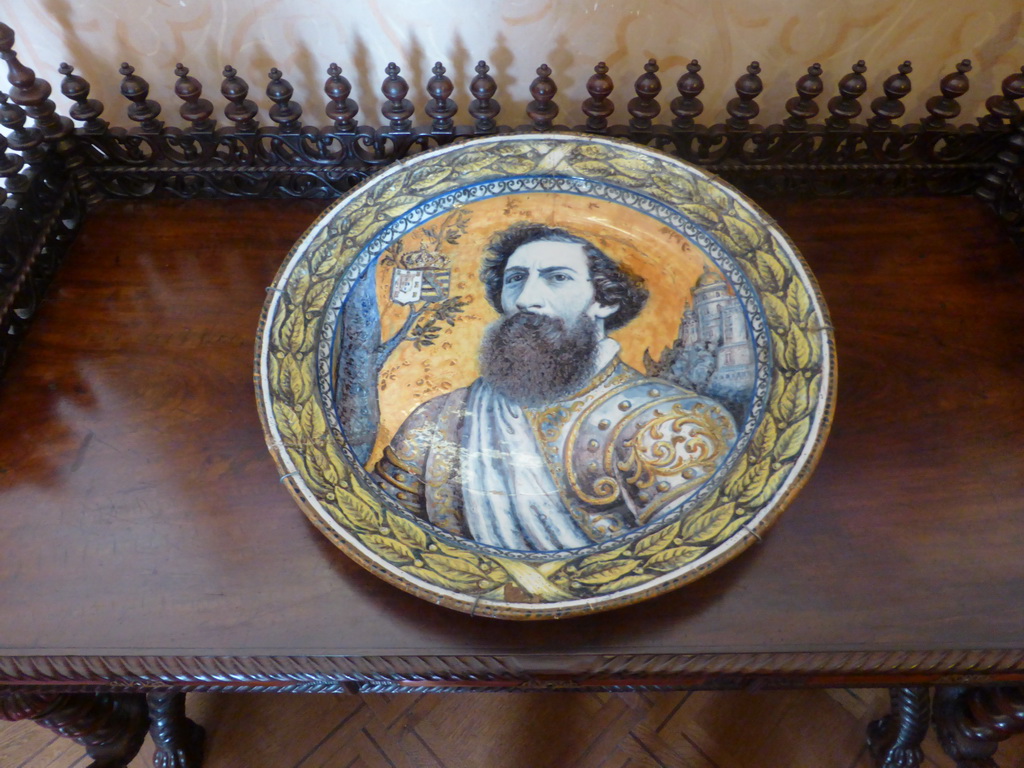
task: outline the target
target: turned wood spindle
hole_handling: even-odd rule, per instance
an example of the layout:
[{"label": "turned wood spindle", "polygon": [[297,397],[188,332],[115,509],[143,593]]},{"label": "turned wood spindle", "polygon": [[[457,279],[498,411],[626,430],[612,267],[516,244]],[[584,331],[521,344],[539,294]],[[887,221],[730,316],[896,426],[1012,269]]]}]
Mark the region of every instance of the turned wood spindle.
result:
[{"label": "turned wood spindle", "polygon": [[[0,177],[5,179],[5,196],[19,196],[28,191],[29,181],[26,175],[22,173],[27,158],[23,155],[26,150],[30,152],[42,143],[42,133],[36,129],[25,129],[26,115],[22,109],[9,101],[6,93],[0,90],[0,126],[10,132],[9,140],[5,138],[0,149],[5,150],[9,147],[23,154],[9,154],[4,151],[0,156]],[[37,161],[40,156],[34,155]]]},{"label": "turned wood spindle", "polygon": [[[101,134],[109,128],[106,121],[99,119],[104,107],[98,100],[87,98],[91,87],[84,78],[73,75],[73,68],[65,62],[59,66],[58,72],[64,76],[61,85],[61,93],[74,102],[70,110],[71,118],[85,121],[84,129],[87,134]],[[82,146],[70,140],[74,133],[73,123],[67,118],[59,118],[62,123],[66,124],[66,130],[61,132],[62,138],[57,144],[57,149],[66,159],[68,168],[79,191],[82,200],[91,205],[101,202],[103,198],[95,179],[86,169],[86,162]]]},{"label": "turned wood spindle", "polygon": [[[19,186],[16,180],[21,178],[19,174],[23,166],[23,161],[21,157],[15,154],[7,153],[8,139],[0,132],[0,179],[4,179],[4,188],[0,188],[0,209],[5,210],[2,205],[8,197],[8,193],[15,194],[15,188]],[[6,94],[0,93],[0,97],[6,100]]]},{"label": "turned wood spindle", "polygon": [[142,77],[135,74],[135,68],[126,62],[121,65],[119,72],[123,78],[120,88],[122,95],[130,102],[127,112],[129,119],[139,123],[140,130],[145,133],[159,133],[163,127],[163,122],[157,119],[161,111],[161,107],[156,101],[148,99],[149,85]]},{"label": "turned wood spindle", "polygon": [[785,107],[790,116],[783,121],[787,127],[799,130],[806,128],[809,120],[813,119],[820,111],[815,99],[823,92],[822,69],[819,63],[815,63],[808,68],[806,74],[799,78],[796,84],[797,96],[791,98],[786,102]]},{"label": "turned wood spindle", "polygon": [[985,105],[989,113],[978,121],[983,127],[1000,128],[1006,124],[1016,122],[1021,114],[1021,107],[1015,102],[1024,97],[1024,65],[1019,71],[1004,78],[1001,84],[1001,94],[993,95],[986,100]]},{"label": "turned wood spindle", "polygon": [[484,134],[493,132],[496,128],[495,118],[500,113],[500,105],[493,97],[497,89],[497,84],[489,72],[489,67],[482,59],[475,67],[476,75],[470,83],[470,92],[474,97],[468,108],[469,114],[475,119],[475,133]]},{"label": "turned wood spindle", "polygon": [[852,66],[852,71],[843,77],[838,84],[839,95],[833,97],[828,103],[828,109],[831,115],[825,122],[830,128],[839,129],[849,128],[850,122],[863,111],[858,99],[865,93],[867,87],[866,80],[863,75],[867,68],[864,60],[860,60]]},{"label": "turned wood spindle", "polygon": [[13,30],[4,24],[0,24],[0,59],[6,63],[8,71],[8,81],[12,86],[8,94],[11,101],[24,110],[25,114],[33,119],[37,128],[41,131],[43,141],[55,143],[70,136],[74,130],[70,120],[57,115],[53,101],[49,98],[52,92],[50,84],[44,79],[36,77],[34,70],[21,63],[14,48],[15,36]]},{"label": "turned wood spindle", "polygon": [[758,115],[760,110],[755,100],[764,88],[759,75],[761,71],[758,61],[754,61],[747,68],[747,72],[738,79],[735,86],[737,97],[730,100],[726,108],[730,116],[726,121],[728,126],[736,130],[745,130],[749,128],[749,122]]},{"label": "turned wood spindle", "polygon": [[640,131],[650,130],[654,119],[660,114],[661,108],[656,99],[662,88],[662,84],[656,74],[659,68],[655,59],[651,58],[644,67],[645,71],[637,80],[634,87],[637,96],[629,101],[627,105],[627,110],[631,116],[629,124],[632,129]]},{"label": "turned wood spindle", "polygon": [[[15,38],[13,30],[0,23],[0,57],[8,66],[8,80],[12,86],[9,95],[10,101],[35,121],[35,129],[22,129],[21,134],[13,137],[18,143],[10,142],[11,147],[22,151],[25,160],[30,165],[41,164],[47,150],[41,144],[48,144],[63,157],[67,170],[85,203],[96,203],[100,198],[94,179],[85,171],[83,154],[73,140],[74,126],[71,119],[57,114],[54,103],[49,97],[52,91],[50,85],[46,80],[36,77],[34,71],[20,62],[13,48]],[[24,126],[24,117],[20,121]]]},{"label": "turned wood spindle", "polygon": [[433,77],[428,81],[426,89],[431,98],[425,106],[425,113],[432,118],[431,131],[436,132],[451,132],[454,127],[453,118],[458,109],[456,104],[450,97],[454,89],[452,82],[446,75],[446,69],[440,62],[436,62],[432,70]]},{"label": "turned wood spindle", "polygon": [[61,92],[65,97],[74,102],[69,111],[71,118],[84,123],[83,128],[88,133],[103,133],[108,126],[108,121],[99,118],[105,108],[99,100],[89,98],[91,87],[87,80],[79,75],[74,74],[74,67],[65,62],[60,65],[58,72],[64,76],[61,85]]},{"label": "turned wood spindle", "polygon": [[283,79],[283,73],[275,67],[270,70],[268,74],[269,81],[266,90],[266,95],[274,104],[269,111],[269,117],[276,123],[282,133],[298,132],[301,127],[302,108],[297,102],[290,100],[295,91],[289,81]]},{"label": "turned wood spindle", "polygon": [[1007,186],[1011,180],[1018,177],[1018,170],[1021,166],[1024,155],[1024,125],[1018,124],[1015,131],[1007,138],[1007,146],[1000,150],[996,157],[996,161],[984,175],[982,180],[974,194],[990,205],[997,206]]},{"label": "turned wood spindle", "polygon": [[551,129],[554,120],[559,112],[559,107],[553,100],[557,92],[557,86],[551,78],[552,71],[547,64],[542,64],[536,71],[537,76],[530,85],[530,92],[533,99],[527,106],[527,113],[531,120],[535,130],[542,131]]},{"label": "turned wood spindle", "polygon": [[608,118],[614,111],[614,105],[609,98],[614,88],[613,80],[608,74],[609,69],[605,62],[599,62],[594,69],[594,73],[588,80],[586,86],[589,96],[582,104],[582,112],[587,115],[586,128],[593,131],[605,131],[608,124]]},{"label": "turned wood spindle", "polygon": [[235,130],[242,133],[255,132],[259,125],[255,119],[259,109],[255,103],[247,98],[249,89],[247,82],[238,75],[236,69],[227,64],[223,71],[223,79],[221,87],[221,94],[229,102],[224,111],[227,119],[234,123]]},{"label": "turned wood spindle", "polygon": [[329,76],[324,85],[324,91],[330,100],[326,107],[326,115],[334,121],[335,128],[339,131],[346,132],[353,132],[356,127],[355,117],[359,110],[357,103],[349,97],[351,92],[351,83],[341,74],[342,70],[336,63],[332,63],[326,72]]},{"label": "turned wood spindle", "polygon": [[381,91],[386,100],[381,109],[383,115],[389,122],[390,131],[401,132],[409,131],[414,110],[412,102],[405,98],[409,90],[408,82],[400,75],[401,69],[392,61],[386,68],[387,78],[382,82]]},{"label": "turned wood spindle", "polygon": [[870,105],[874,116],[867,121],[873,129],[886,129],[892,126],[893,121],[900,118],[905,113],[905,107],[901,102],[911,91],[911,82],[908,76],[913,70],[910,61],[905,61],[898,69],[897,73],[892,75],[886,79],[883,85],[884,96],[874,99]]},{"label": "turned wood spindle", "polygon": [[[0,57],[7,65],[10,90],[0,102],[0,124],[12,131],[6,145],[21,153],[23,161],[31,167],[41,166],[47,154],[45,145],[49,144],[65,158],[67,167],[77,186],[85,192],[84,199],[91,202],[95,197],[94,190],[82,168],[83,162],[71,140],[74,130],[72,121],[68,118],[57,115],[54,103],[50,98],[51,86],[45,79],[37,78],[33,70],[21,63],[14,48],[15,35],[10,27],[0,23]],[[28,179],[5,158],[4,167],[7,189],[13,194],[20,194],[27,189]],[[34,121],[34,126],[28,128],[25,124],[30,116]]]},{"label": "turned wood spindle", "polygon": [[[16,270],[16,262],[9,259],[5,259],[5,244],[0,242],[0,283],[10,278]],[[12,210],[5,205],[8,199],[8,194],[5,188],[0,187],[0,228],[4,227],[6,220],[12,215]],[[6,138],[0,135],[0,178],[4,178],[5,156],[5,151],[7,148],[7,143]]]},{"label": "turned wood spindle", "polygon": [[965,59],[956,65],[956,71],[944,77],[940,83],[940,95],[928,99],[925,106],[930,115],[922,119],[921,123],[930,128],[942,128],[946,126],[947,121],[955,118],[960,114],[961,108],[957,99],[967,93],[970,85],[966,74],[972,70],[971,60]]},{"label": "turned wood spindle", "polygon": [[8,169],[6,176],[6,189],[11,196],[22,194],[27,191],[29,183],[28,178],[22,172],[26,163],[31,167],[40,164],[45,156],[42,150],[43,136],[39,129],[26,126],[27,115],[21,107],[9,101],[7,93],[0,91],[0,126],[9,131],[8,146],[19,153],[12,161],[17,167]]},{"label": "turned wood spindle", "polygon": [[673,127],[680,129],[692,129],[695,124],[695,120],[703,112],[704,106],[699,97],[704,88],[703,78],[699,74],[701,67],[697,59],[693,59],[687,66],[687,71],[678,79],[676,86],[680,95],[671,102],[670,108],[675,116],[672,123]]},{"label": "turned wood spindle", "polygon": [[[11,179],[16,178],[23,165],[22,158],[7,153],[7,137],[0,131],[0,179],[4,179],[4,184],[0,189],[0,224],[11,211],[3,205],[7,200],[8,190],[11,186]],[[4,263],[2,258],[3,250],[0,246],[0,279],[4,277],[2,269]]]},{"label": "turned wood spindle", "polygon": [[179,109],[179,113],[183,119],[190,122],[192,132],[211,132],[215,126],[215,121],[210,119],[214,109],[212,104],[209,100],[202,98],[202,86],[197,79],[189,75],[189,69],[179,62],[175,69],[175,74],[178,79],[175,84],[174,89],[175,93],[184,103]]}]

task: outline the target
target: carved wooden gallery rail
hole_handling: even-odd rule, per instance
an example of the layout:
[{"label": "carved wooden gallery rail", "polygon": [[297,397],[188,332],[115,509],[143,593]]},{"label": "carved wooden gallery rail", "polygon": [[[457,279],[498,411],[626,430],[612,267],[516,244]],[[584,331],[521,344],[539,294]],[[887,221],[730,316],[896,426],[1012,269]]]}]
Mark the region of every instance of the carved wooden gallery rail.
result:
[{"label": "carved wooden gallery rail", "polygon": [[[146,81],[127,62],[118,70],[132,128],[110,126],[86,79],[67,63],[59,65],[60,90],[73,104],[66,117],[57,113],[50,84],[17,59],[12,29],[0,23],[0,56],[7,65],[9,90],[0,97],[0,171],[0,372],[31,321],[42,295],[91,204],[106,198],[178,197],[336,197],[379,168],[408,155],[458,140],[504,132],[566,130],[551,69],[541,65],[530,87],[524,125],[500,124],[502,92],[484,61],[477,65],[464,111],[453,98],[454,85],[439,62],[424,87],[428,99],[419,123],[409,96],[410,86],[394,63],[388,66],[381,87],[383,125],[373,124],[372,109],[351,99],[351,85],[335,63],[328,66],[324,86],[326,126],[311,125],[281,70],[270,70],[264,92],[271,105],[262,124],[247,81],[231,66],[225,67],[219,87],[226,123],[217,126],[214,106],[187,67],[178,64],[174,91],[184,128],[166,126]],[[939,83],[921,119],[900,123],[913,72],[908,61],[885,80],[881,94],[868,98],[864,61],[856,62],[826,100],[822,68],[814,63],[796,82],[781,123],[758,125],[763,84],[756,61],[739,77],[723,123],[702,125],[704,81],[698,61],[692,61],[666,94],[653,59],[633,83],[622,122],[612,124],[618,94],[606,64],[596,65],[580,108],[586,121],[570,130],[622,138],[661,149],[720,175],[753,196],[808,195],[977,194],[1000,214],[1019,246],[1024,246],[1024,186],[1019,168],[1024,151],[1024,121],[1017,101],[1024,96],[1024,69],[1008,74],[976,124],[958,124],[961,97],[968,91],[971,62],[963,61]],[[32,717],[85,743],[97,759],[137,749],[138,739],[116,739],[106,731],[134,730],[146,705],[137,699],[120,699],[110,706],[83,693],[7,693],[0,695],[0,718]],[[1024,696],[1018,688],[946,689],[935,696],[941,738],[964,765],[983,765],[995,742],[1024,726]],[[893,716],[873,726],[870,734],[881,764],[914,766],[920,761],[919,742],[928,725],[931,697],[925,689],[893,689]],[[161,750],[181,726],[190,744],[199,738],[181,722],[180,698],[154,692],[148,703]]]},{"label": "carved wooden gallery rail", "polygon": [[[334,122],[324,127],[303,124],[303,109],[280,70],[271,68],[265,90],[272,125],[262,124],[248,84],[231,65],[224,68],[220,91],[228,124],[219,128],[201,83],[180,63],[174,90],[185,129],[167,126],[145,80],[127,62],[118,69],[132,129],[109,125],[100,102],[89,97],[90,84],[67,63],[60,64],[60,90],[73,104],[67,117],[57,114],[50,84],[17,59],[12,29],[0,23],[0,56],[7,64],[10,93],[0,92],[0,124],[10,135],[0,139],[0,280],[0,372],[31,318],[43,290],[79,225],[86,206],[107,197],[337,197],[380,167],[416,152],[458,140],[504,132],[571,129],[556,122],[561,111],[551,70],[542,64],[530,86],[525,125],[501,125],[500,90],[486,63],[480,61],[469,88],[473,97],[466,108],[470,121],[459,124],[452,82],[439,62],[426,85],[426,121],[415,125],[409,85],[395,64],[388,65],[381,87],[383,125],[377,127],[358,121],[366,112],[350,97],[351,85],[335,63],[327,67],[325,116]],[[906,111],[901,101],[911,92],[909,61],[886,79],[881,94],[867,102],[872,116],[864,120],[867,85],[863,60],[838,80],[837,92],[825,102],[826,118],[818,123],[824,90],[821,67],[814,63],[796,83],[781,124],[757,125],[763,86],[757,61],[737,79],[724,124],[701,125],[703,80],[699,63],[694,59],[674,84],[677,96],[665,98],[656,62],[651,59],[634,83],[626,123],[612,124],[614,83],[604,62],[596,65],[581,106],[586,122],[570,130],[618,137],[660,149],[714,172],[752,195],[978,194],[1001,212],[1018,242],[1024,241],[1024,186],[1017,171],[1024,148],[1024,125],[1017,100],[1024,96],[1024,68],[1005,77],[1000,93],[986,100],[987,114],[974,124],[953,124],[961,110],[958,100],[969,90],[970,61],[964,60],[940,82],[920,121],[896,124]],[[672,116],[669,122],[655,122],[667,110]]]}]

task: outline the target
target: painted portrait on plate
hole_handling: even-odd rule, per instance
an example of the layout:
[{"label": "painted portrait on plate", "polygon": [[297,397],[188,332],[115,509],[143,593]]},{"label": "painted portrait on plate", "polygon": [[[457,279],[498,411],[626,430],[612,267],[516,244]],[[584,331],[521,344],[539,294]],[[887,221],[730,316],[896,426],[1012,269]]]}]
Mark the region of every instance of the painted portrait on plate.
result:
[{"label": "painted portrait on plate", "polygon": [[445,211],[391,241],[348,297],[336,341],[335,387],[339,421],[351,448],[384,498],[414,518],[479,545],[518,552],[552,552],[598,545],[675,513],[714,477],[731,453],[748,410],[758,368],[749,320],[736,291],[716,264],[686,236],[633,206],[554,190],[495,196]]}]

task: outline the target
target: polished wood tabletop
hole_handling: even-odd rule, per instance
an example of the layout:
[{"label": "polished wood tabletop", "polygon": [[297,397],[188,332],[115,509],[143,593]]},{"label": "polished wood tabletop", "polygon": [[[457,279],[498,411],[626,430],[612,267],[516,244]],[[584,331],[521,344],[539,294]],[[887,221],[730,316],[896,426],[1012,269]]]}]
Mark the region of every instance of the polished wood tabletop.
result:
[{"label": "polished wood tabletop", "polygon": [[254,342],[267,287],[295,240],[326,206],[322,201],[189,201],[107,202],[92,211],[0,387],[0,678],[7,680],[51,678],[86,682],[158,673],[170,678],[252,681],[329,668],[350,674],[498,679],[531,676],[675,678],[727,685],[730,675],[762,674],[779,684],[864,680],[1024,679],[1024,263],[990,211],[967,197],[876,200],[761,201],[803,253],[819,282],[833,321],[838,355],[838,396],[832,431],[813,477],[760,543],[724,567],[671,593],[607,613],[559,621],[513,622],[463,615],[406,594],[354,564],[309,523],[281,483],[261,432],[252,382]]}]

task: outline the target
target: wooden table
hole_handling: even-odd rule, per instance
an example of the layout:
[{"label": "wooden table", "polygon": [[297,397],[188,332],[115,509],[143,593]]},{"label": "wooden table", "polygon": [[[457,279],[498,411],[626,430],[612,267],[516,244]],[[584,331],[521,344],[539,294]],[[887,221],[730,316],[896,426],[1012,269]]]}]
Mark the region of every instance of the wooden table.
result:
[{"label": "wooden table", "polygon": [[[326,204],[308,201],[104,202],[89,218],[0,389],[0,692],[0,717],[32,716],[81,739],[102,766],[122,765],[144,724],[148,691],[154,734],[166,752],[184,744],[178,765],[199,765],[198,734],[182,718],[182,691],[200,689],[383,690],[475,688],[712,687],[843,685],[894,685],[897,715],[874,733],[881,761],[910,754],[927,721],[928,687],[936,685],[948,748],[990,750],[1002,721],[980,715],[981,707],[1021,715],[1018,688],[964,688],[1024,682],[1024,263],[987,208],[966,197],[879,200],[766,201],[766,207],[799,246],[819,280],[834,322],[839,364],[838,402],[832,432],[815,475],[761,544],[719,570],[670,594],[609,613],[555,622],[518,623],[469,617],[407,595],[353,564],[308,522],[281,485],[261,433],[251,379],[257,321],[267,286],[291,245]],[[974,701],[974,722],[959,716]]]}]

